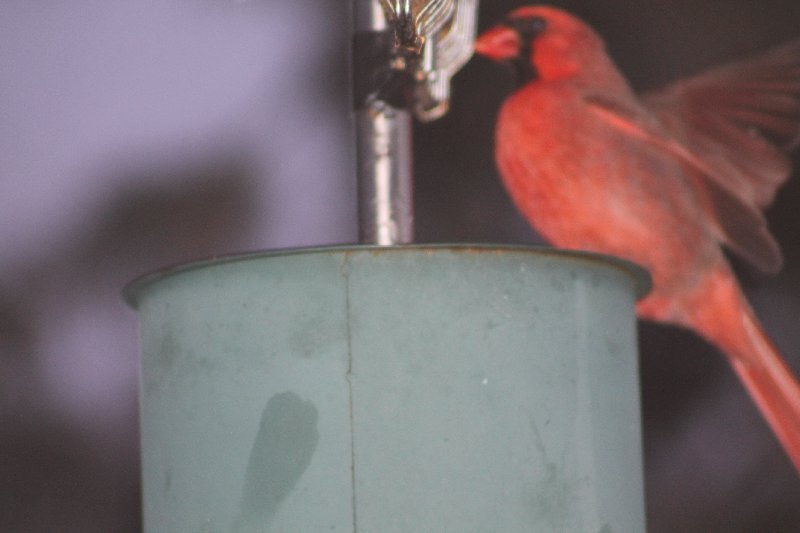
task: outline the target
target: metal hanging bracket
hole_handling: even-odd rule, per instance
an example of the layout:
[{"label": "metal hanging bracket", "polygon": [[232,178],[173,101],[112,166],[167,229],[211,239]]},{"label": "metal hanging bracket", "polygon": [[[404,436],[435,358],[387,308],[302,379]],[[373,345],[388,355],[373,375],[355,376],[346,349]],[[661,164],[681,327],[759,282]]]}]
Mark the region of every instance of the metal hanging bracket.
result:
[{"label": "metal hanging bracket", "polygon": [[396,70],[404,71],[413,82],[411,109],[419,120],[426,122],[441,118],[449,108],[451,78],[472,57],[475,41],[478,0],[379,0],[393,32],[396,60],[394,64]]},{"label": "metal hanging bracket", "polygon": [[360,243],[387,245],[413,242],[413,213],[411,113],[420,121],[427,122],[441,118],[449,109],[451,78],[473,55],[479,0],[353,0],[355,19],[354,46],[354,102],[356,121],[359,192]]}]

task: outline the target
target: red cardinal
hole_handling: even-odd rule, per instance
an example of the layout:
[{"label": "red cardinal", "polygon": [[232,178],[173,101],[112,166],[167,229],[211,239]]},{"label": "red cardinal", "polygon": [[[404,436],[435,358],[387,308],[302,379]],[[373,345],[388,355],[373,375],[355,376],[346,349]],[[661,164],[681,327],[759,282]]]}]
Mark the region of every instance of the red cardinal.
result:
[{"label": "red cardinal", "polygon": [[476,43],[477,53],[515,66],[521,86],[502,105],[496,129],[496,159],[505,184],[519,210],[544,237],[559,247],[594,251],[624,257],[649,269],[653,279],[653,291],[636,306],[641,318],[690,328],[719,348],[726,356],[795,465],[800,472],[800,385],[760,326],[744,296],[721,249],[723,245],[764,272],[780,270],[782,256],[761,212],[792,171],[785,152],[800,141],[800,39],[748,60],[716,68],[653,93],[637,96],[607,54],[602,39],[582,21],[557,8],[538,6],[515,9],[504,22],[483,34]]}]

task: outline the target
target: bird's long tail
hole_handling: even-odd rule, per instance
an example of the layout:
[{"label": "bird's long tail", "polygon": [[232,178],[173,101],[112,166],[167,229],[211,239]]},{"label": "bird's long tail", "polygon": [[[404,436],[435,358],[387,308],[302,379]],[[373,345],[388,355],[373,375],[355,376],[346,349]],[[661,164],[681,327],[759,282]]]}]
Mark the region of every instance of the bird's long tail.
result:
[{"label": "bird's long tail", "polygon": [[718,346],[727,356],[733,368],[800,474],[800,384],[776,348],[767,336],[732,276],[728,272],[722,275],[718,272],[706,291],[704,303],[695,307],[695,327],[710,341]]},{"label": "bird's long tail", "polygon": [[800,473],[800,386],[791,371],[774,346],[769,340],[750,312],[742,318],[753,340],[756,362],[736,356],[729,358],[732,366],[797,469]]}]

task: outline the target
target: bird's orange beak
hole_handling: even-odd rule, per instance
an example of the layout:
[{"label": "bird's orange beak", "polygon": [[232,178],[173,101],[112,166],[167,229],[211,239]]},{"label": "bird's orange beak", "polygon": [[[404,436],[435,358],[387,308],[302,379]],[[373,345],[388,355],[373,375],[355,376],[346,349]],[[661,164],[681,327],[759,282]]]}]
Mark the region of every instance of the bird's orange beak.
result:
[{"label": "bird's orange beak", "polygon": [[518,56],[520,52],[521,45],[519,36],[517,32],[506,26],[500,25],[492,28],[480,35],[475,44],[475,51],[479,54],[495,61],[504,61],[512,59]]}]

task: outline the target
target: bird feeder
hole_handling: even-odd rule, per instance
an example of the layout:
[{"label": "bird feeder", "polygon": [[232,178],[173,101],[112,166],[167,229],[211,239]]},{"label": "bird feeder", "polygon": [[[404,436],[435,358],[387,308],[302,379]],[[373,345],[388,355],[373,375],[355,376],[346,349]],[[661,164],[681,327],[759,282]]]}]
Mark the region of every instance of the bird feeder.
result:
[{"label": "bird feeder", "polygon": [[634,303],[647,287],[647,276],[634,265],[611,258],[531,247],[486,245],[413,245],[411,119],[433,120],[447,111],[450,77],[472,54],[478,0],[355,0],[354,60],[361,245],[265,252],[198,263],[146,276],[126,287],[126,299],[139,312],[141,339],[141,423],[144,532],[419,532],[644,531],[644,506]]}]

